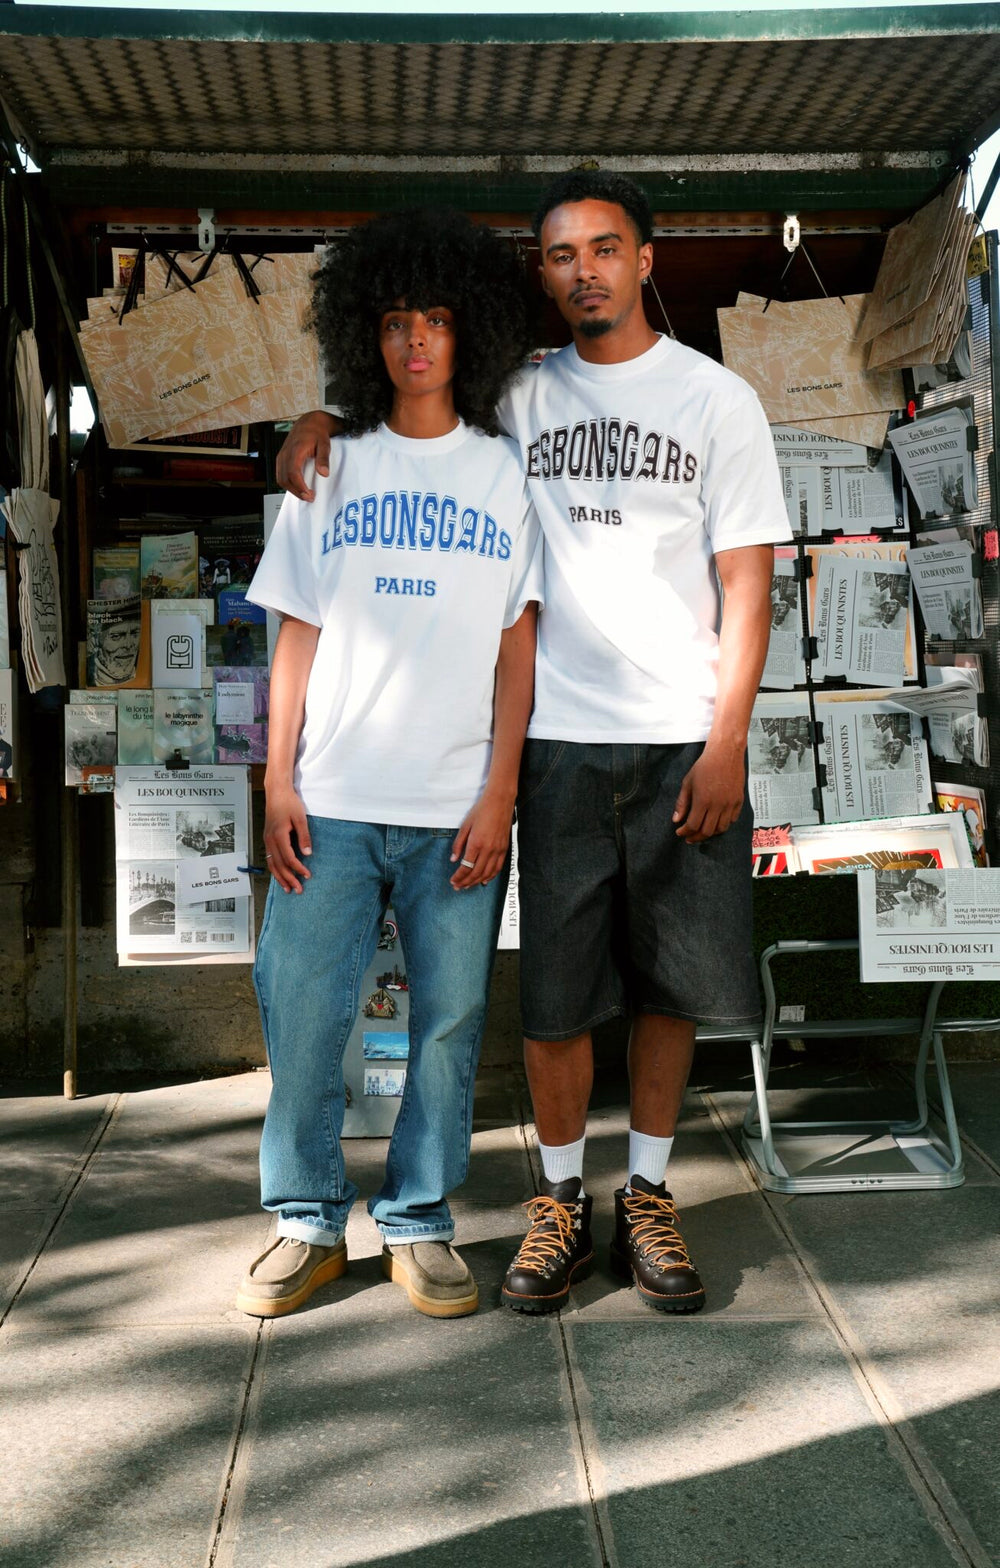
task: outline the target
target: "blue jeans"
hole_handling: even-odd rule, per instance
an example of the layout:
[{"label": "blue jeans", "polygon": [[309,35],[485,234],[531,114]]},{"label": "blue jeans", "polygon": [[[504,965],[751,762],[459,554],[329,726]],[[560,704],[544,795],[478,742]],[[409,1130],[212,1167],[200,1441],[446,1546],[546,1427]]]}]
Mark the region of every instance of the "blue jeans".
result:
[{"label": "blue jeans", "polygon": [[410,1044],[407,1073],[381,1190],[367,1205],[388,1243],[452,1239],[455,1230],[446,1197],[466,1176],[471,1133],[474,1085],[505,885],[502,873],[489,884],[457,892],[449,886],[451,844],[456,830],[404,827],[311,817],[311,875],[301,895],[285,893],[272,879],[253,973],[273,1082],[260,1149],[262,1207],[279,1215],[278,1234],[328,1246],[340,1239],[358,1189],[346,1176],[340,1137],[344,1111],[343,1053],[358,1011],[361,979],[372,957],[389,900],[398,918],[409,989]]}]

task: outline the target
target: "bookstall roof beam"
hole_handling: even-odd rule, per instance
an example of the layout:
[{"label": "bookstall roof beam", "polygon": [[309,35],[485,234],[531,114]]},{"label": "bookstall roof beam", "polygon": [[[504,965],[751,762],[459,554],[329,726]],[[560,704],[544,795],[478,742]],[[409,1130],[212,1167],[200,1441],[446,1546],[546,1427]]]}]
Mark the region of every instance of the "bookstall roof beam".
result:
[{"label": "bookstall roof beam", "polygon": [[[835,10],[534,16],[302,14],[10,6],[0,9],[0,89],[20,133],[47,175],[69,182],[77,159],[126,152],[138,168],[155,155],[355,157],[359,159],[488,156],[509,160],[513,174],[542,152],[564,162],[655,159],[856,154],[877,177],[890,155],[924,152],[965,149],[1000,108],[1000,6],[978,4],[850,7]],[[703,175],[694,170],[685,193],[688,208],[698,202]],[[901,188],[895,207],[910,207],[930,192]]]}]

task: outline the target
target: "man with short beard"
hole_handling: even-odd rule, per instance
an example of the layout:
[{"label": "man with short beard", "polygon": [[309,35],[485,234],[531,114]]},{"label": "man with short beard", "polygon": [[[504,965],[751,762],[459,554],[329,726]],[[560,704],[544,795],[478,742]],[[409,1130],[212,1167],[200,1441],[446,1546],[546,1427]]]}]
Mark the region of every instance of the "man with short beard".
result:
[{"label": "man with short beard", "polygon": [[[751,943],[751,811],[745,790],[747,729],[769,639],[773,545],[791,537],[767,420],[751,387],[715,362],[652,330],[644,314],[642,290],[653,266],[651,213],[642,191],[623,176],[582,170],[560,177],[545,191],[533,226],[541,248],[540,280],[573,332],[573,343],[522,377],[499,406],[501,426],[517,439],[546,540],[545,608],[539,619],[534,708],[522,765],[518,802],[522,947],[521,990],[526,1065],[544,1174],[542,1193],[528,1204],[530,1227],[503,1281],[502,1300],[514,1310],[541,1314],[559,1308],[592,1265],[591,1202],[583,1183],[586,1119],[593,1078],[592,1028],[613,1017],[629,1015],[630,1131],[625,1180],[616,1194],[611,1264],[653,1308],[674,1314],[700,1310],[706,1294],[684,1242],[665,1175],[699,1021],[754,1030],[760,1015]],[[319,412],[300,420],[283,451],[278,478],[303,495],[302,464],[315,453],[320,473],[334,422]]]}]

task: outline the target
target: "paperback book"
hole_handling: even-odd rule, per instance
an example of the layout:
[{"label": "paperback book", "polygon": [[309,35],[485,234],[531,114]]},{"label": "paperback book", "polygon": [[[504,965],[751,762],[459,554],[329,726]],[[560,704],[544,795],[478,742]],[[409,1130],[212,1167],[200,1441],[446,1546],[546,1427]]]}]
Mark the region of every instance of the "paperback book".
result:
[{"label": "paperback book", "polygon": [[198,552],[196,535],[191,532],[166,535],[144,535],[140,545],[141,593],[143,599],[196,598],[198,583]]}]

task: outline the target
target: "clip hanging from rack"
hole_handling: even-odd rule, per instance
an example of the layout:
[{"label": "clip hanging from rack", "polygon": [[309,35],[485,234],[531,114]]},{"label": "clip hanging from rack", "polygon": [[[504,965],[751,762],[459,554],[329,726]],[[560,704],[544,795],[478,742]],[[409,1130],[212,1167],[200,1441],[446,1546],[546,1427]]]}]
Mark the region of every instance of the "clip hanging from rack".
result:
[{"label": "clip hanging from rack", "polygon": [[167,770],[174,771],[187,771],[191,768],[189,758],[183,757],[179,748],[175,748],[172,757],[166,760],[163,765]]},{"label": "clip hanging from rack", "polygon": [[214,216],[214,208],[198,208],[198,215],[199,222],[198,231],[198,247],[204,253],[209,254],[215,249],[216,239]]}]

